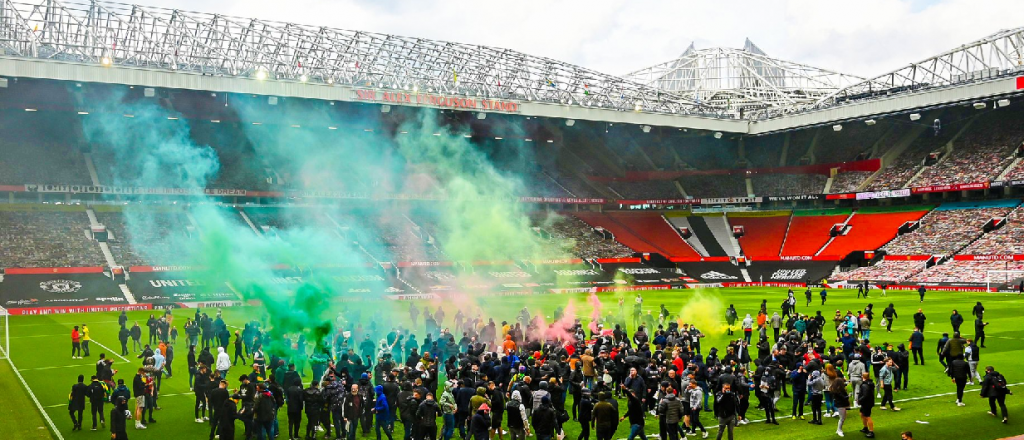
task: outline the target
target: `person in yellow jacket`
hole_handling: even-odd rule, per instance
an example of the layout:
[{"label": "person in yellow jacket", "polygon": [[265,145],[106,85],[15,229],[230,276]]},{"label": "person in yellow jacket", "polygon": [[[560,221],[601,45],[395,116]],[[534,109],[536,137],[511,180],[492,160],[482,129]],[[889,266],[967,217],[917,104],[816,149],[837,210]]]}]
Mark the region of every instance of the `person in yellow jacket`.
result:
[{"label": "person in yellow jacket", "polygon": [[91,339],[88,327],[83,323],[81,327],[81,337],[83,352],[85,357],[90,357],[90,343]]}]

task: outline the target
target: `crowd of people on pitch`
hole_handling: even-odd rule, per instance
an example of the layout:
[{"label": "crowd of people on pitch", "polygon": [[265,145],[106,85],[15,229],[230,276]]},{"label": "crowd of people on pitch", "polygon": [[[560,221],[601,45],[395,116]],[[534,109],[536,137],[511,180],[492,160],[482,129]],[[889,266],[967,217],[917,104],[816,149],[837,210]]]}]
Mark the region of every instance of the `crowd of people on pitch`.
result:
[{"label": "crowd of people on pitch", "polygon": [[[831,328],[819,310],[812,317],[797,314],[790,294],[784,310],[769,317],[765,299],[755,319],[748,314],[741,321],[731,304],[725,313],[729,337],[738,321],[743,334],[722,347],[702,347],[703,332],[691,324],[683,324],[662,305],[655,325],[641,314],[643,299],[637,294],[632,314],[637,330],[627,334],[623,303],[617,313],[586,324],[558,308],[551,323],[523,307],[510,322],[457,313],[448,327],[444,310],[409,308],[410,327],[428,331],[421,345],[413,332],[395,326],[376,343],[371,336],[382,330],[375,321],[352,320],[361,316],[340,316],[332,337],[305,354],[306,342],[299,337],[271,340],[258,322],[249,322],[235,337],[236,360],[232,361],[216,334],[225,326],[219,312],[213,320],[198,310],[186,329],[199,327],[202,341],[188,333],[190,386],[195,394],[195,422],[209,424],[209,438],[232,439],[240,430],[247,440],[279,437],[278,413],[286,412],[288,439],[367,437],[372,433],[392,439],[396,423],[401,423],[407,440],[450,440],[456,433],[464,440],[518,439],[535,434],[539,440],[562,438],[566,424],[577,424],[580,440],[610,440],[623,421],[629,424],[629,440],[651,433],[672,440],[699,433],[707,438],[706,420],[731,440],[735,426],[749,424],[752,410],[763,411],[766,423],[779,425],[782,399],[791,399],[791,420],[806,420],[808,408],[811,425],[824,425],[824,418],[837,417],[836,434],[843,437],[848,409],[858,409],[864,436],[874,437],[873,409],[898,411],[893,394],[908,388],[911,358],[923,365],[924,315],[920,310],[914,317],[916,329],[907,344],[873,343],[870,338],[874,313],[872,304],[855,313],[836,311]],[[164,355],[175,342],[160,328],[167,315],[156,320],[155,350],[146,345],[137,357],[143,360],[129,389],[102,358],[91,385],[74,384],[69,407],[76,430],[81,428],[85,399],[91,401],[94,420],[103,423],[103,402],[114,403],[110,416],[112,439],[127,439],[126,420],[134,417],[136,430],[155,423],[161,377],[170,375],[170,363]],[[939,341],[937,353],[958,390],[958,404],[962,406],[963,385],[978,380],[995,416],[997,404],[1006,423],[1005,395],[1010,394],[1005,378],[991,367],[977,371],[984,333],[971,340],[962,339],[954,312],[954,334]],[[252,364],[249,371],[236,376],[230,372],[239,358]],[[891,303],[881,315],[888,325],[899,318]],[[972,312],[979,322],[984,315],[980,302]],[[306,361],[314,373],[308,381],[303,380]],[[134,395],[135,412],[128,410]]]}]

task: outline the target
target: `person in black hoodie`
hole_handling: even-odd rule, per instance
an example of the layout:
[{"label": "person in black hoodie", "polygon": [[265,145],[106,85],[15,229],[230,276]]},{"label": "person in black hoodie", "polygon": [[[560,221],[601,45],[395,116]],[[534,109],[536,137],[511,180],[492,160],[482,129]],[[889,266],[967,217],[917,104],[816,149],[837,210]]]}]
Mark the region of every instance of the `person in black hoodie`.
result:
[{"label": "person in black hoodie", "polygon": [[[478,409],[476,413],[472,418],[470,422],[470,431],[472,440],[489,440],[489,436],[490,420],[489,416],[490,408],[485,402]],[[538,440],[544,440],[539,433],[538,435]],[[554,422],[552,424],[552,432],[553,429]],[[553,422],[554,418],[552,415],[552,422]]]},{"label": "person in black hoodie", "polygon": [[319,383],[315,378],[311,383],[309,388],[306,389],[303,394],[303,399],[305,410],[307,427],[305,437],[308,440],[314,438],[316,433],[316,428],[319,424],[320,411],[323,406],[323,402],[319,387]]},{"label": "person in black hoodie", "polygon": [[221,414],[225,401],[229,400],[228,383],[226,380],[220,380],[217,384],[217,388],[207,390],[207,399],[209,410],[209,419],[211,427],[209,437],[213,440],[219,425],[223,424]]},{"label": "person in black hoodie", "polygon": [[404,382],[401,386],[402,391],[398,394],[398,408],[400,412],[400,418],[405,432],[404,440],[411,440],[415,432],[416,413],[420,403],[418,397],[409,382]]},{"label": "person in black hoodie", "polygon": [[[645,432],[645,405],[640,396],[645,395],[638,392],[635,388],[627,387],[627,412],[620,420],[620,422],[628,418],[630,427],[630,432],[627,440],[633,440],[633,438],[638,436],[643,440],[647,439]],[[642,393],[646,393],[645,389]]]},{"label": "person in black hoodie", "polygon": [[492,409],[491,416],[491,432],[496,435],[499,440],[503,440],[503,435],[502,424],[505,406],[505,401],[504,394],[498,386],[492,380],[487,386]]},{"label": "person in black hoodie", "polygon": [[229,398],[224,401],[222,407],[218,408],[216,412],[218,414],[219,426],[219,440],[233,440],[235,437],[235,421],[238,417],[238,409],[236,401],[232,398]]},{"label": "person in black hoodie", "polygon": [[717,393],[715,399],[719,424],[719,431],[717,436],[717,440],[721,440],[723,433],[728,430],[728,440],[733,440],[733,432],[737,422],[737,418],[739,402],[736,394],[732,392],[732,385],[727,383],[722,386],[721,391]]},{"label": "person in black hoodie", "polygon": [[121,355],[124,356],[128,355],[128,350],[127,346],[130,333],[128,329],[122,325],[118,333],[118,338],[121,345]]},{"label": "person in black hoodie", "polygon": [[126,429],[127,418],[130,413],[127,406],[127,398],[120,396],[114,399],[114,404],[110,414],[110,419],[111,423],[110,430],[112,440],[128,440]]},{"label": "person in black hoodie", "polygon": [[285,399],[287,403],[288,431],[288,439],[296,439],[300,437],[300,429],[302,417],[303,403],[303,390],[300,383],[289,386],[285,391]]},{"label": "person in black hoodie", "polygon": [[86,399],[89,394],[89,387],[84,384],[84,375],[79,375],[77,383],[72,386],[69,398],[69,404],[68,408],[73,424],[73,431],[81,430],[81,426]]},{"label": "person in black hoodie", "polygon": [[435,400],[433,392],[428,392],[425,399],[419,406],[417,410],[417,428],[415,440],[435,440],[437,437],[437,418],[442,415],[440,408]]},{"label": "person in black hoodie", "polygon": [[[92,431],[97,431],[97,414],[102,427],[105,427],[104,407],[104,400],[106,397],[106,391],[102,383],[98,380],[97,376],[92,376],[88,390],[88,394],[92,418]],[[79,425],[81,425],[81,418],[79,421]]]},{"label": "person in black hoodie", "polygon": [[857,403],[860,407],[860,413],[863,426],[861,431],[867,438],[874,438],[874,424],[871,415],[873,407],[875,403],[875,386],[870,373],[864,372],[862,375],[862,381],[857,396]]},{"label": "person in black hoodie", "polygon": [[581,432],[577,439],[578,440],[590,440],[590,432],[594,403],[591,399],[591,392],[589,389],[583,388],[581,392],[581,396],[578,407],[578,420],[581,426]]}]

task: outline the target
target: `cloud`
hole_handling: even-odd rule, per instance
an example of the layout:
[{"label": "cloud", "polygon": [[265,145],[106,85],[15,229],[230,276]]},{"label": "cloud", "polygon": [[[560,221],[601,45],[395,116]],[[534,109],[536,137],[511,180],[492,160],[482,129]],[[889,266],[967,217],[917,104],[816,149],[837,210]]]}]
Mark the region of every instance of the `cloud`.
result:
[{"label": "cloud", "polygon": [[573,63],[607,73],[620,74],[677,57],[693,41],[699,49],[718,46],[739,48],[748,37],[772,57],[862,76],[879,75],[996,32],[1023,24],[1010,12],[1019,8],[1019,3],[1011,0],[866,0],[852,1],[795,0],[773,1],[720,0],[628,2],[624,0],[479,2],[384,0],[295,0],[285,3],[262,0],[203,2],[196,0],[154,0],[148,3],[158,6],[409,36],[501,47]]}]

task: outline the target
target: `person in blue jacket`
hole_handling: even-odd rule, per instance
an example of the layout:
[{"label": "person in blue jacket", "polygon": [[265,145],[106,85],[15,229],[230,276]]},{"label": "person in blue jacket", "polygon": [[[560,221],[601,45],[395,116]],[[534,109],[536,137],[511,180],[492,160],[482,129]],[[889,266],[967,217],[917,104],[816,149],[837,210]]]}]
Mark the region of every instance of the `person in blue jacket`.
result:
[{"label": "person in blue jacket", "polygon": [[376,399],[373,411],[376,416],[376,430],[377,440],[381,440],[381,430],[383,426],[383,430],[389,440],[393,440],[390,421],[391,414],[387,400],[383,392],[383,386],[377,384],[374,388]]}]

